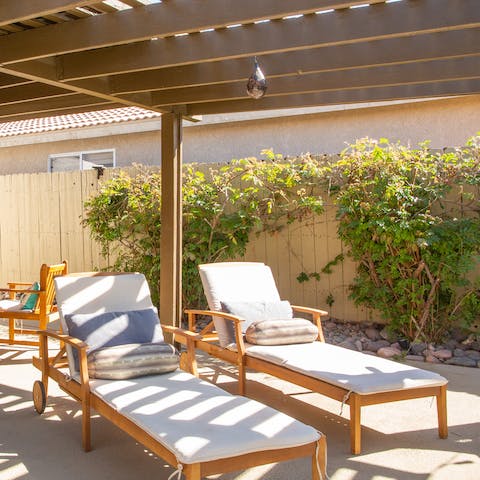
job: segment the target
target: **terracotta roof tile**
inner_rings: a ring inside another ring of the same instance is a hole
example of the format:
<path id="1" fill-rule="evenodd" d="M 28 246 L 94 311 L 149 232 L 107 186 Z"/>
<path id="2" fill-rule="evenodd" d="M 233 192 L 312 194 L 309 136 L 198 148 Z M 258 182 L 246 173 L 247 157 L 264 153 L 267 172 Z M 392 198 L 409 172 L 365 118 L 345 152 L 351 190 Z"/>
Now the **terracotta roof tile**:
<path id="1" fill-rule="evenodd" d="M 111 123 L 115 123 L 161 117 L 159 113 L 147 110 L 137 107 L 127 107 L 122 108 L 56 116 L 16 121 L 4 123 L 0 123 L 0 137 L 5 137 L 54 131 L 75 128 L 87 127 Z"/>

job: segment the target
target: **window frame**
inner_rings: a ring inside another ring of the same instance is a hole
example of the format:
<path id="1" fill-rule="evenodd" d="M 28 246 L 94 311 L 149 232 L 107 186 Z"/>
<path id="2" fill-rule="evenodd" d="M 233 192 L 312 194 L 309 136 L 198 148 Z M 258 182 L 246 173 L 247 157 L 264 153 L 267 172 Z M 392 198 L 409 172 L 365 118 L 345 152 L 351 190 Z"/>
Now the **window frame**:
<path id="1" fill-rule="evenodd" d="M 47 169 L 48 173 L 57 173 L 61 171 L 52 171 L 53 164 L 53 160 L 57 159 L 61 159 L 63 157 L 74 157 L 78 156 L 79 160 L 78 165 L 78 169 L 74 170 L 64 170 L 67 171 L 78 171 L 91 170 L 83 168 L 83 162 L 89 160 L 84 160 L 84 157 L 88 155 L 100 153 L 112 153 L 112 167 L 104 167 L 107 168 L 116 168 L 116 149 L 112 148 L 107 149 L 85 150 L 71 152 L 67 152 L 52 154 L 48 154 L 48 160 Z"/>

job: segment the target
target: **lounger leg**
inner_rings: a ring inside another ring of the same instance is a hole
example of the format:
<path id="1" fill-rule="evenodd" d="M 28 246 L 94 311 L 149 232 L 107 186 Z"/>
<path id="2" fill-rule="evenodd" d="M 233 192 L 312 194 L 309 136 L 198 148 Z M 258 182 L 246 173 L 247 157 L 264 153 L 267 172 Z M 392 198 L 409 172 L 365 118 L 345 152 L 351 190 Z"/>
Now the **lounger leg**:
<path id="1" fill-rule="evenodd" d="M 48 338 L 44 335 L 40 335 L 39 342 L 40 342 L 39 347 L 39 354 L 41 362 L 42 368 L 42 382 L 44 386 L 45 392 L 45 396 L 48 397 L 48 390 L 49 370 L 48 347 Z"/>
<path id="2" fill-rule="evenodd" d="M 439 437 L 444 439 L 448 437 L 447 411 L 447 404 L 446 395 L 447 389 L 446 385 L 440 386 L 440 390 L 436 397 L 437 404 L 438 424 Z"/>
<path id="3" fill-rule="evenodd" d="M 238 383 L 239 393 L 239 395 L 245 396 L 246 392 L 246 369 L 244 364 L 243 363 L 238 366 L 239 385 Z"/>
<path id="4" fill-rule="evenodd" d="M 8 343 L 12 345 L 15 343 L 14 340 L 15 331 L 14 333 L 15 327 L 15 319 L 11 319 L 10 317 L 9 322 L 9 341 Z"/>
<path id="5" fill-rule="evenodd" d="M 351 451 L 352 454 L 359 454 L 361 451 L 361 404 L 359 395 L 352 392 L 349 397 L 350 413 L 350 429 Z"/>
<path id="6" fill-rule="evenodd" d="M 326 469 L 326 460 L 327 450 L 326 437 L 322 434 L 320 438 L 317 442 L 316 452 L 313 456 L 312 461 L 312 480 L 324 480 L 327 478 Z"/>
<path id="7" fill-rule="evenodd" d="M 91 439 L 90 416 L 90 407 L 89 402 L 83 401 L 82 404 L 82 446 L 85 452 L 91 451 Z"/>

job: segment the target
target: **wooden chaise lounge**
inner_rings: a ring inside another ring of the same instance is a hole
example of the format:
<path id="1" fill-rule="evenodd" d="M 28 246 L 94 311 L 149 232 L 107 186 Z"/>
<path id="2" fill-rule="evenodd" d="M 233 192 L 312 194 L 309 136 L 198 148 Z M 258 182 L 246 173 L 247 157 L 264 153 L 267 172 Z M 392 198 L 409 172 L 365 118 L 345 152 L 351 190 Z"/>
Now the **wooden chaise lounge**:
<path id="1" fill-rule="evenodd" d="M 82 404 L 82 432 L 83 448 L 90 451 L 90 410 L 95 410 L 177 469 L 179 479 L 182 472 L 187 480 L 198 480 L 208 475 L 236 470 L 301 457 L 311 457 L 313 480 L 325 479 L 326 444 L 324 436 L 311 427 L 260 403 L 240 396 L 232 395 L 190 373 L 176 369 L 167 372 L 123 378 L 125 369 L 133 368 L 124 358 L 106 364 L 96 363 L 92 356 L 103 352 L 109 355 L 116 349 L 131 349 L 132 344 L 124 345 L 126 337 L 143 332 L 152 337 L 150 343 L 140 345 L 169 347 L 168 362 L 177 355 L 172 347 L 161 340 L 163 336 L 144 275 L 139 274 L 78 274 L 61 277 L 55 280 L 58 305 L 64 331 L 76 332 L 85 337 L 89 344 L 71 335 L 43 331 L 41 335 L 40 358 L 34 358 L 34 365 L 42 371 L 42 378 L 34 384 L 33 394 L 35 407 L 39 414 L 45 409 L 49 379 L 54 379 L 64 391 Z M 54 359 L 48 356 L 48 339 L 56 339 L 64 345 Z M 188 346 L 195 336 L 188 333 L 176 332 Z M 154 310 L 156 319 L 154 323 L 144 320 Z M 195 362 L 190 362 L 190 369 L 196 373 Z M 91 378 L 92 372 L 102 378 Z M 172 333 L 177 329 L 164 327 Z M 96 345 L 97 349 L 92 352 L 91 345 Z"/>
<path id="2" fill-rule="evenodd" d="M 358 454 L 361 450 L 361 407 L 369 405 L 430 396 L 437 397 L 438 429 L 440 438 L 446 438 L 448 433 L 447 425 L 446 398 L 447 380 L 438 374 L 404 364 L 368 355 L 325 343 L 320 318 L 328 314 L 324 311 L 305 307 L 291 306 L 291 311 L 309 315 L 318 329 L 316 341 L 300 344 L 262 345 L 247 343 L 244 339 L 247 321 L 266 319 L 246 317 L 261 317 L 261 307 L 266 311 L 274 306 L 284 310 L 284 306 L 278 307 L 280 299 L 270 268 L 261 263 L 235 262 L 199 265 L 200 274 L 210 310 L 188 310 L 189 332 L 194 333 L 199 315 L 213 318 L 194 340 L 195 347 L 238 367 L 239 375 L 239 392 L 244 395 L 246 370 L 250 369 L 266 373 L 335 399 L 350 406 L 350 437 L 351 453 Z M 245 310 L 251 314 L 238 315 Z"/>
<path id="3" fill-rule="evenodd" d="M 0 318 L 8 319 L 9 328 L 8 331 L 8 338 L 0 338 L 0 343 L 7 343 L 11 345 L 29 345 L 38 346 L 39 342 L 35 340 L 23 339 L 17 335 L 37 335 L 38 330 L 42 330 L 47 328 L 48 323 L 58 319 L 58 314 L 56 306 L 54 303 L 55 295 L 54 285 L 53 281 L 56 276 L 67 274 L 67 262 L 65 261 L 56 265 L 51 265 L 43 264 L 40 269 L 38 290 L 32 290 L 33 282 L 18 282 L 12 281 L 8 282 L 8 288 L 0 288 L 0 293 L 8 294 L 8 299 L 0 300 Z M 16 298 L 20 294 L 32 297 L 33 303 L 30 307 Z M 33 325 L 25 328 L 16 328 L 16 321 L 25 321 L 26 324 Z"/>

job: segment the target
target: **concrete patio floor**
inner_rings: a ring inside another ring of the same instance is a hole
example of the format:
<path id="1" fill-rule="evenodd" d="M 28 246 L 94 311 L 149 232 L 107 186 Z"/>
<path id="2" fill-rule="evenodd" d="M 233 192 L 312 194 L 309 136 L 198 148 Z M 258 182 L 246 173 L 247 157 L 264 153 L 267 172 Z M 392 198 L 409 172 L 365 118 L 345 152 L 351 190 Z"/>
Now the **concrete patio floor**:
<path id="1" fill-rule="evenodd" d="M 249 395 L 316 427 L 327 435 L 328 449 L 328 473 L 331 480 L 424 480 L 480 480 L 480 369 L 438 365 L 416 364 L 435 371 L 449 379 L 448 405 L 449 438 L 441 441 L 436 434 L 436 403 L 429 398 L 373 406 L 363 409 L 363 453 L 354 457 L 349 451 L 348 408 L 341 417 L 339 403 L 263 374 L 250 373 L 247 387 Z M 0 345 L 0 480 L 32 479 L 45 480 L 90 480 L 94 478 L 124 480 L 135 478 L 166 480 L 174 470 L 135 442 L 135 441 L 101 417 L 95 417 L 92 424 L 93 452 L 83 453 L 80 443 L 80 406 L 51 382 L 46 412 L 41 417 L 32 409 L 31 390 L 33 382 L 39 378 L 39 372 L 31 366 L 32 349 Z M 246 471 L 208 477 L 223 480 L 307 480 L 311 478 L 309 458 L 250 469 Z M 231 367 L 199 355 L 202 376 L 231 392 L 235 391 L 236 385 Z"/>

